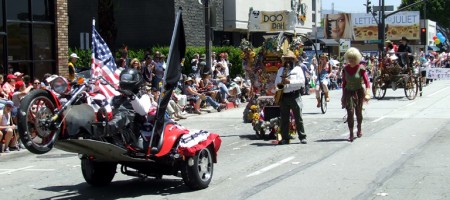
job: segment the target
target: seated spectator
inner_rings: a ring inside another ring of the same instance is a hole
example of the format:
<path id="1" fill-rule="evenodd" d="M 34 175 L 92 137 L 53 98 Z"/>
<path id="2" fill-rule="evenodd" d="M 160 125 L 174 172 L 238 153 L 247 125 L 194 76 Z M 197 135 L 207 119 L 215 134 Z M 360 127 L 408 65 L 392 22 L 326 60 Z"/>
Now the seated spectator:
<path id="1" fill-rule="evenodd" d="M 220 76 L 225 76 L 225 68 L 224 68 L 222 63 L 217 63 L 215 67 L 215 70 L 213 72 L 213 78 L 216 79 Z"/>
<path id="2" fill-rule="evenodd" d="M 16 80 L 16 82 L 21 81 L 23 81 L 24 73 L 18 72 L 18 71 L 13 74 L 13 75 L 17 77 Z"/>
<path id="3" fill-rule="evenodd" d="M 194 108 L 194 113 L 199 114 L 201 114 L 200 109 L 200 105 L 202 101 L 202 100 L 206 100 L 211 106 L 219 112 L 224 108 L 224 106 L 218 103 L 211 98 L 212 97 L 207 96 L 204 94 L 199 93 L 193 84 L 194 82 L 192 78 L 190 77 L 185 80 L 185 89 L 184 93 L 188 96 L 188 99 L 191 98 L 195 99 L 196 101 Z"/>
<path id="4" fill-rule="evenodd" d="M 211 74 L 207 73 L 206 74 L 202 74 L 202 78 L 199 82 L 199 91 L 201 91 L 207 95 L 213 97 L 211 98 L 215 99 L 218 92 L 216 87 L 215 87 L 211 78 Z"/>
<path id="5" fill-rule="evenodd" d="M 15 89 L 15 85 L 17 77 L 12 74 L 8 74 L 7 77 L 7 82 L 3 84 L 2 88 L 3 90 L 8 96 L 9 98 L 9 95 L 13 93 Z"/>
<path id="6" fill-rule="evenodd" d="M 34 87 L 32 88 L 33 90 L 36 89 L 41 89 L 41 81 L 40 83 L 39 79 L 35 78 L 37 79 L 34 79 L 32 86 Z"/>
<path id="7" fill-rule="evenodd" d="M 223 75 L 218 76 L 218 79 L 215 80 L 216 84 L 219 89 L 220 99 L 221 103 L 228 103 L 228 99 L 227 101 L 228 96 L 231 96 L 228 88 L 226 84 L 227 84 L 227 77 Z"/>
<path id="8" fill-rule="evenodd" d="M 2 140 L 4 143 L 2 146 L 1 152 L 8 153 L 10 152 L 10 147 L 14 147 L 18 150 L 20 150 L 17 145 L 18 136 L 14 136 L 14 130 L 16 130 L 16 126 L 13 122 L 11 113 L 13 108 L 13 102 L 11 101 L 6 101 L 6 105 L 5 103 L 3 110 L 0 110 L 0 128 L 3 137 Z"/>
<path id="9" fill-rule="evenodd" d="M 182 109 L 173 99 L 169 100 L 169 105 L 168 103 L 166 111 L 169 115 L 169 117 L 175 121 L 177 121 L 181 119 L 187 119 L 180 113 L 182 113 Z M 155 88 L 151 88 L 151 91 L 152 96 L 151 101 L 153 105 L 157 106 L 157 102 L 159 101 L 160 93 L 160 91 Z M 147 88 L 147 92 L 149 88 L 150 89 L 148 86 Z"/>
<path id="10" fill-rule="evenodd" d="M 244 80 L 240 77 L 235 77 L 237 78 L 233 79 L 234 83 L 239 87 L 240 93 L 239 97 L 241 102 L 244 103 L 247 101 L 250 89 L 250 86 L 246 84 L 244 84 Z"/>
<path id="11" fill-rule="evenodd" d="M 0 99 L 6 99 L 8 98 L 8 94 L 4 91 L 2 87 L 0 87 Z M 2 85 L 4 81 L 4 77 L 1 73 L 0 75 L 0 85 Z"/>
<path id="12" fill-rule="evenodd" d="M 20 103 L 21 99 L 33 89 L 33 86 L 26 86 L 24 82 L 22 81 L 17 81 L 15 85 L 16 89 L 12 96 L 12 100 L 15 108 L 19 108 L 20 107 Z"/>

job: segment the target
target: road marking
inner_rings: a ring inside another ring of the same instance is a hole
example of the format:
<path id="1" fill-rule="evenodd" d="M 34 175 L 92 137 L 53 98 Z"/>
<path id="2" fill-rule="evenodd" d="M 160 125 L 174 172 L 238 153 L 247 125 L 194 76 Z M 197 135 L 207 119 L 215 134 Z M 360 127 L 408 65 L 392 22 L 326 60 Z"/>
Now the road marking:
<path id="1" fill-rule="evenodd" d="M 23 171 L 54 171 L 57 169 L 26 169 Z"/>
<path id="2" fill-rule="evenodd" d="M 447 88 L 448 87 L 444 88 L 443 88 L 427 96 L 427 97 L 431 97 L 440 92 L 443 90 L 446 90 Z"/>
<path id="3" fill-rule="evenodd" d="M 13 169 L 3 172 L 0 173 L 0 175 L 3 174 L 7 174 L 17 171 L 19 171 L 27 169 L 34 167 L 35 166 L 29 166 L 25 167 L 17 169 Z"/>
<path id="4" fill-rule="evenodd" d="M 296 157 L 292 156 L 277 162 L 273 164 L 261 169 L 250 174 L 245 177 L 248 177 L 255 176 L 263 173 L 272 169 L 281 165 L 282 164 L 294 159 Z"/>
<path id="5" fill-rule="evenodd" d="M 407 107 L 415 104 L 417 102 L 414 102 L 410 103 L 404 106 Z"/>
<path id="6" fill-rule="evenodd" d="M 376 123 L 376 122 L 380 121 L 386 117 L 384 116 L 381 117 L 373 121 L 372 122 L 372 123 Z"/>

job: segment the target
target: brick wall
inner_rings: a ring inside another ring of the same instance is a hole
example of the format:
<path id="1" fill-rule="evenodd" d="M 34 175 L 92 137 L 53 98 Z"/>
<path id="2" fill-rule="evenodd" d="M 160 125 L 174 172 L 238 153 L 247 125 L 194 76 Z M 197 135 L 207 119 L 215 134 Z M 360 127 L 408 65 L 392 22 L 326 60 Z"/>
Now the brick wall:
<path id="1" fill-rule="evenodd" d="M 56 0 L 56 35 L 57 39 L 56 50 L 56 64 L 57 72 L 58 74 L 66 76 L 68 73 L 67 67 L 68 57 L 68 19 L 68 8 L 67 1 L 69 0 Z"/>
<path id="2" fill-rule="evenodd" d="M 197 0 L 175 0 L 174 4 L 176 12 L 180 6 L 183 10 L 184 29 L 185 27 L 186 41 L 188 46 L 204 46 L 205 42 L 205 37 L 204 30 L 205 32 L 204 23 L 204 6 L 199 4 Z M 215 29 L 217 31 L 223 31 L 223 0 L 209 0 L 216 9 L 216 17 L 217 25 Z"/>

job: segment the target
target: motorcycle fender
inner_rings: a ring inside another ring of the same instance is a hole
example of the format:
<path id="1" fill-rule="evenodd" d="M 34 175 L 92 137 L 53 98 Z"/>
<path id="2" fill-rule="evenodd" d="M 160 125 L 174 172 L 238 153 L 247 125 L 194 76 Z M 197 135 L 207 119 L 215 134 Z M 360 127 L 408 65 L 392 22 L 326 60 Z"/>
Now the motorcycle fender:
<path id="1" fill-rule="evenodd" d="M 170 152 L 174 145 L 178 140 L 178 139 L 181 135 L 189 133 L 189 130 L 181 126 L 175 124 L 169 123 L 165 125 L 163 137 L 164 137 L 163 143 L 161 149 L 156 155 L 157 157 L 161 157 L 166 155 L 166 154 Z"/>
<path id="2" fill-rule="evenodd" d="M 57 108 L 60 109 L 62 105 L 61 104 L 61 103 L 58 98 L 55 94 L 55 93 L 52 92 L 48 90 L 45 90 L 46 92 L 50 94 L 50 97 L 51 95 L 56 103 Z"/>
<path id="3" fill-rule="evenodd" d="M 90 106 L 86 104 L 83 104 L 79 105 L 72 105 L 72 107 L 66 110 L 64 114 L 66 118 L 65 122 L 66 124 L 66 129 L 69 136 L 69 137 L 73 137 L 78 135 L 81 131 L 84 131 L 91 134 L 92 136 L 91 127 L 93 121 L 94 123 L 95 119 L 94 109 Z"/>
<path id="4" fill-rule="evenodd" d="M 182 155 L 186 157 L 190 157 L 196 155 L 198 151 L 199 151 L 205 148 L 212 146 L 213 154 L 213 162 L 216 163 L 217 161 L 217 153 L 221 145 L 221 139 L 219 135 L 214 133 L 209 133 L 206 139 L 200 139 L 200 141 L 196 141 L 199 143 L 194 144 L 195 142 L 188 145 L 183 145 L 178 148 L 178 152 Z M 196 134 L 195 131 L 194 134 Z"/>

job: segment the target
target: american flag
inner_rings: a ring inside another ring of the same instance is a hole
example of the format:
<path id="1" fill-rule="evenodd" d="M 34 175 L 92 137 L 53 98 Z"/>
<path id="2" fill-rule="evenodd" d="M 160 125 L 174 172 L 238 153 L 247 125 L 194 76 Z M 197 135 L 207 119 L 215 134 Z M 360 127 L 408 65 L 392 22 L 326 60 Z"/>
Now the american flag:
<path id="1" fill-rule="evenodd" d="M 118 89 L 119 77 L 121 70 L 117 68 L 114 58 L 110 50 L 105 42 L 97 31 L 93 25 L 92 38 L 92 59 L 91 70 L 92 78 L 95 78 L 99 76 L 102 76 L 111 83 Z M 109 100 L 114 96 L 120 95 L 120 93 L 114 88 L 108 85 L 98 84 L 100 90 L 107 98 Z"/>

